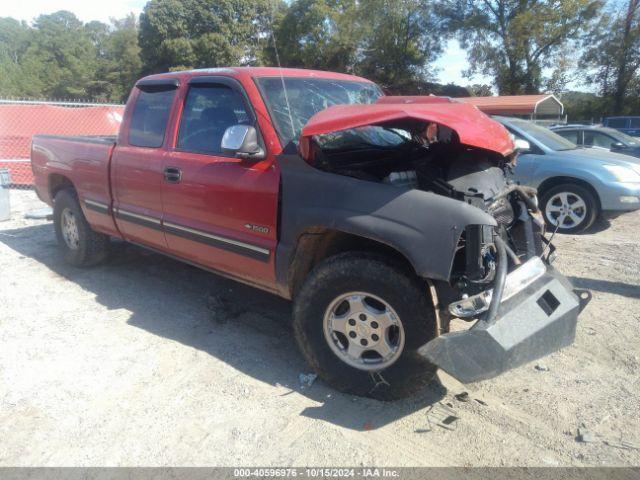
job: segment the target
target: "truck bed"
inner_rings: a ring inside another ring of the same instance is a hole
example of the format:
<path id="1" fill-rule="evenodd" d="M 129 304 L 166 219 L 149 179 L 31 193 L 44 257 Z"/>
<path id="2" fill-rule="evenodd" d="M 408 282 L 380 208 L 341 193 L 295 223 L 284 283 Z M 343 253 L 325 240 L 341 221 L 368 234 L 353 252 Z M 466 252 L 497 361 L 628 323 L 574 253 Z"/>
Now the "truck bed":
<path id="1" fill-rule="evenodd" d="M 41 199 L 52 206 L 56 192 L 67 186 L 68 179 L 73 183 L 87 218 L 96 229 L 107 232 L 115 232 L 115 226 L 110 215 L 99 214 L 87 208 L 87 201 L 96 203 L 109 207 L 111 203 L 109 167 L 117 136 L 73 136 L 35 135 L 32 142 L 31 161 L 36 192 Z"/>

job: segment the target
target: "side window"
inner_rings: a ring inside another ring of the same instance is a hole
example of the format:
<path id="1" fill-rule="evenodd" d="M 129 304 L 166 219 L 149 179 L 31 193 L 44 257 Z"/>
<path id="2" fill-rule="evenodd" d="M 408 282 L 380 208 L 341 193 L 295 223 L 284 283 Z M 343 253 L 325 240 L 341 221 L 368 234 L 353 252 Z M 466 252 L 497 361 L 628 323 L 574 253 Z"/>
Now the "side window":
<path id="1" fill-rule="evenodd" d="M 141 90 L 137 98 L 132 116 L 129 132 L 129 143 L 134 146 L 157 148 L 161 146 L 163 142 L 168 119 L 176 89 L 172 88 L 163 90 Z"/>
<path id="2" fill-rule="evenodd" d="M 640 117 L 635 117 L 637 118 L 632 118 L 630 121 L 630 128 L 636 129 L 640 129 Z"/>
<path id="3" fill-rule="evenodd" d="M 602 133 L 589 131 L 585 131 L 585 145 L 590 146 L 601 147 L 609 149 L 614 142 L 614 139 Z"/>
<path id="4" fill-rule="evenodd" d="M 579 132 L 576 130 L 562 130 L 554 132 L 556 133 L 575 144 L 579 144 Z"/>
<path id="5" fill-rule="evenodd" d="M 250 116 L 246 109 L 241 95 L 230 87 L 219 85 L 192 85 L 188 93 L 181 120 L 177 144 L 177 149 L 194 152 L 216 154 L 222 153 L 221 146 L 222 137 L 228 127 L 239 124 L 251 124 Z"/>
<path id="6" fill-rule="evenodd" d="M 607 119 L 607 126 L 613 128 L 628 128 L 628 119 L 624 118 L 610 118 L 612 119 Z"/>

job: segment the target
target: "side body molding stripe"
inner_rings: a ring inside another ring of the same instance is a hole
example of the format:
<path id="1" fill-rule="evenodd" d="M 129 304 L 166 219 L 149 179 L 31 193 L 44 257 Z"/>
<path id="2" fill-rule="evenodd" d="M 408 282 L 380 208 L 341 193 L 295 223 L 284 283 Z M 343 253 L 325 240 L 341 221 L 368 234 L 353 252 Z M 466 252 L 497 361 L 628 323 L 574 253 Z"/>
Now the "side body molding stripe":
<path id="1" fill-rule="evenodd" d="M 108 214 L 110 209 L 109 210 L 109 206 L 103 203 L 97 201 L 85 199 L 84 202 L 86 207 L 91 210 L 99 213 Z"/>
<path id="2" fill-rule="evenodd" d="M 153 229 L 162 231 L 161 221 L 160 219 L 130 212 L 120 209 L 114 209 L 114 215 L 116 218 L 138 224 L 142 226 L 148 227 Z"/>
<path id="3" fill-rule="evenodd" d="M 225 237 L 194 229 L 184 226 L 168 222 L 163 222 L 161 219 L 116 208 L 114 211 L 114 216 L 119 219 L 138 224 L 142 226 L 161 231 L 184 238 L 236 253 L 262 261 L 269 261 L 271 251 L 262 247 Z M 109 214 L 109 206 L 100 202 L 89 200 L 84 201 L 87 208 L 100 213 Z"/>
<path id="4" fill-rule="evenodd" d="M 267 249 L 235 240 L 208 233 L 168 222 L 163 222 L 165 232 L 196 241 L 254 258 L 259 260 L 268 261 L 271 252 Z"/>

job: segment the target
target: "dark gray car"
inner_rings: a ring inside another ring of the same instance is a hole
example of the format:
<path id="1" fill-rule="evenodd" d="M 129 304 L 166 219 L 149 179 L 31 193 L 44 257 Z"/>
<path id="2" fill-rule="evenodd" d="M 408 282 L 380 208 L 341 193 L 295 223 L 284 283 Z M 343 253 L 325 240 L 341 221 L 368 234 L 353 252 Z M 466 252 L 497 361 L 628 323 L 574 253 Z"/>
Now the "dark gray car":
<path id="1" fill-rule="evenodd" d="M 612 128 L 597 126 L 575 125 L 550 127 L 553 131 L 570 141 L 580 146 L 597 149 L 610 151 L 640 157 L 640 138 L 635 138 Z"/>
<path id="2" fill-rule="evenodd" d="M 608 117 L 603 119 L 603 125 L 610 128 L 615 129 L 627 134 L 634 136 L 640 136 L 640 116 L 619 116 L 615 117 Z"/>

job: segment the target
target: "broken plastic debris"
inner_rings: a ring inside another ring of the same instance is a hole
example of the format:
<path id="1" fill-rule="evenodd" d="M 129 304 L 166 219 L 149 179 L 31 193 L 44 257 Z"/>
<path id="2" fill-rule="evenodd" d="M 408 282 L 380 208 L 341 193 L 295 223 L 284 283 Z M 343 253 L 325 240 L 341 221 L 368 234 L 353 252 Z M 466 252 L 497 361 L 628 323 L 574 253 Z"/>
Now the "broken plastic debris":
<path id="1" fill-rule="evenodd" d="M 299 375 L 299 380 L 300 384 L 303 388 L 307 388 L 311 386 L 317 378 L 317 374 L 312 373 L 306 374 L 302 373 L 300 374 Z"/>
<path id="2" fill-rule="evenodd" d="M 440 402 L 438 404 L 431 406 L 427 412 L 428 426 L 430 430 L 432 423 L 448 430 L 454 430 L 457 426 L 456 422 L 460 418 L 454 414 L 457 413 L 451 408 Z"/>
<path id="3" fill-rule="evenodd" d="M 455 397 L 458 401 L 463 402 L 467 402 L 470 400 L 468 392 L 465 391 L 455 395 Z"/>
<path id="4" fill-rule="evenodd" d="M 578 434 L 576 438 L 577 441 L 583 443 L 594 443 L 598 441 L 598 440 L 595 434 L 589 431 L 582 428 L 578 428 Z"/>

